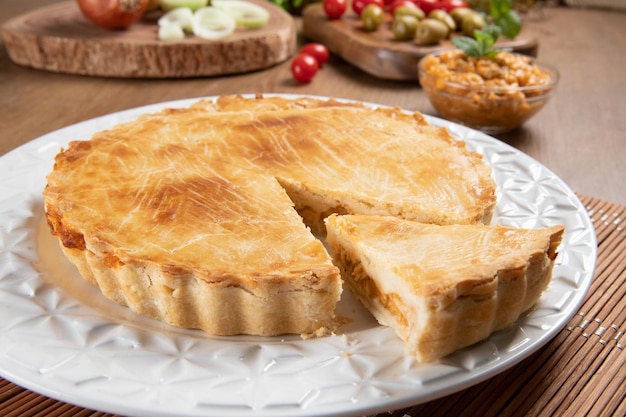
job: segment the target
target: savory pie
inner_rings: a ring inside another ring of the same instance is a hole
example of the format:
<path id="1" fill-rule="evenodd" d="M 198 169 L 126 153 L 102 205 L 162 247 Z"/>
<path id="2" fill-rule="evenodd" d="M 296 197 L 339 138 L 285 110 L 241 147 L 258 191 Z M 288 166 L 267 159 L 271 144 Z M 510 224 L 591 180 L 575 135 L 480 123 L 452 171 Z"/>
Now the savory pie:
<path id="1" fill-rule="evenodd" d="M 324 220 L 330 213 L 384 215 L 437 224 L 472 224 L 489 221 L 496 201 L 494 180 L 479 154 L 471 151 L 446 131 L 429 125 L 420 113 L 410 114 L 391 108 L 374 109 L 358 104 L 308 98 L 292 99 L 265 97 L 245 98 L 236 96 L 198 102 L 187 108 L 166 109 L 97 133 L 90 140 L 70 142 L 57 156 L 44 193 L 46 217 L 53 234 L 60 239 L 64 251 L 85 279 L 97 285 L 106 296 L 139 312 L 177 326 L 199 328 L 215 335 L 309 333 L 334 326 L 334 307 L 341 294 L 341 276 L 320 241 L 308 230 L 302 220 L 317 233 L 324 234 Z"/>
<path id="2" fill-rule="evenodd" d="M 390 326 L 405 343 L 407 351 L 421 361 L 431 361 L 486 338 L 493 332 L 509 326 L 534 305 L 550 281 L 557 248 L 560 244 L 564 228 L 559 226 L 536 229 L 522 229 L 500 226 L 472 225 L 433 225 L 403 220 L 396 217 L 357 215 L 331 216 L 327 219 L 327 243 L 350 289 L 382 325 Z"/>

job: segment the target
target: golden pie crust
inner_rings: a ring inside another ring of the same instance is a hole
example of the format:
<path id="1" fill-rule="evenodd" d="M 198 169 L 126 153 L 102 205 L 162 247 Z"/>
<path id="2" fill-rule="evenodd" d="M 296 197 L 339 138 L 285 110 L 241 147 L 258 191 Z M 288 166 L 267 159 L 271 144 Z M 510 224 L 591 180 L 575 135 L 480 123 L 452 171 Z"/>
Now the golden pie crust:
<path id="1" fill-rule="evenodd" d="M 327 220 L 327 243 L 350 289 L 381 323 L 392 328 L 405 343 L 407 351 L 421 361 L 433 361 L 461 348 L 467 347 L 512 324 L 535 304 L 550 281 L 555 258 L 564 230 L 563 225 L 537 229 L 521 229 L 501 226 L 473 225 L 432 225 L 383 216 L 351 215 L 331 215 Z"/>
<path id="2" fill-rule="evenodd" d="M 360 104 L 310 98 L 254 97 L 225 96 L 213 101 L 203 100 L 187 108 L 163 110 L 97 133 L 89 140 L 71 142 L 57 155 L 44 192 L 45 212 L 52 234 L 59 238 L 63 250 L 85 279 L 99 287 L 104 295 L 140 313 L 177 326 L 199 328 L 216 335 L 310 333 L 335 326 L 334 307 L 341 294 L 341 274 L 319 240 L 310 232 L 325 233 L 324 220 L 331 212 L 394 216 L 427 223 L 446 224 L 472 224 L 489 221 L 496 203 L 495 184 L 480 155 L 442 129 L 430 126 L 419 113 L 409 114 L 393 108 L 373 109 Z"/>

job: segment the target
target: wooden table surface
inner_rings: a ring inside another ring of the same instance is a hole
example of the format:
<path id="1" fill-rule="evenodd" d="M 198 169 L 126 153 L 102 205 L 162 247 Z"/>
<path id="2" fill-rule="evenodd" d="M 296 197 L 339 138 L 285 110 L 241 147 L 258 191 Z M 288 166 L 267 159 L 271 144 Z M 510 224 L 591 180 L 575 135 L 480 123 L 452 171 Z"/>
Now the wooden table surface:
<path id="1" fill-rule="evenodd" d="M 540 33 L 539 59 L 558 68 L 562 77 L 556 95 L 547 106 L 521 129 L 498 137 L 538 160 L 557 174 L 575 191 L 620 203 L 626 203 L 626 150 L 626 53 L 626 16 L 624 12 L 562 8 L 545 8 L 539 13 L 532 13 L 524 24 Z M 401 107 L 437 115 L 417 83 L 384 81 L 371 76 L 336 58 L 330 60 L 310 84 L 298 85 L 291 76 L 289 60 L 267 70 L 240 75 L 206 78 L 158 80 L 112 79 L 53 73 L 16 66 L 9 58 L 4 48 L 0 46 L 0 154 L 53 130 L 81 121 L 116 111 L 152 103 L 199 96 L 258 92 L 312 94 L 362 100 Z M 51 0 L 0 0 L 0 22 L 55 1 Z"/>
<path id="2" fill-rule="evenodd" d="M 550 103 L 521 129 L 497 137 L 535 158 L 554 172 L 585 200 L 585 204 L 596 219 L 596 231 L 608 228 L 604 213 L 612 211 L 623 218 L 626 201 L 626 53 L 626 13 L 614 11 L 547 7 L 529 14 L 525 21 L 526 26 L 540 33 L 539 60 L 557 67 L 562 75 L 557 93 Z M 104 78 L 54 73 L 22 67 L 12 63 L 3 44 L 0 48 L 0 155 L 53 130 L 105 114 L 148 104 L 193 97 L 255 92 L 323 95 L 392 105 L 437 115 L 417 83 L 376 79 L 333 56 L 311 83 L 302 85 L 295 82 L 290 74 L 290 60 L 268 69 L 246 74 L 206 78 L 149 80 Z M 623 225 L 611 225 L 611 236 L 604 251 L 607 266 L 597 275 L 617 288 L 611 297 L 621 311 L 614 319 L 616 332 L 624 333 L 624 313 L 623 306 L 625 271 Z M 610 357 L 618 361 L 612 365 L 616 377 L 606 381 L 606 393 L 608 406 L 603 409 L 624 412 L 624 340 L 616 338 Z M 0 24 L 11 18 L 41 6 L 52 4 L 55 0 L 0 0 Z M 22 396 L 26 402 L 30 394 L 0 379 L 0 404 Z M 591 382 L 607 380 L 589 368 L 576 368 L 570 378 L 581 378 L 588 374 Z M 486 382 L 473 390 L 477 399 L 480 393 L 506 383 L 508 375 L 494 381 Z M 577 395 L 586 392 L 573 379 L 571 385 L 579 391 L 568 395 L 570 410 L 577 407 Z M 549 346 L 532 360 L 546 360 L 558 370 L 558 362 L 548 360 L 555 355 Z M 541 415 L 541 409 L 512 404 L 526 414 Z M 427 415 L 445 415 L 449 404 L 445 398 L 436 405 L 443 413 Z M 13 415 L 23 415 L 29 407 L 15 405 Z M 47 406 L 59 410 L 66 410 L 50 399 Z M 544 406 L 561 407 L 546 397 Z M 485 407 L 485 401 L 475 402 L 474 407 Z M 528 393 L 521 380 L 518 390 Z M 533 393 L 535 399 L 542 400 L 541 393 Z M 574 320 L 569 332 L 579 327 Z M 411 415 L 428 409 L 416 408 Z M 458 401 L 464 393 L 449 399 Z M 593 415 L 608 415 L 600 411 Z"/>

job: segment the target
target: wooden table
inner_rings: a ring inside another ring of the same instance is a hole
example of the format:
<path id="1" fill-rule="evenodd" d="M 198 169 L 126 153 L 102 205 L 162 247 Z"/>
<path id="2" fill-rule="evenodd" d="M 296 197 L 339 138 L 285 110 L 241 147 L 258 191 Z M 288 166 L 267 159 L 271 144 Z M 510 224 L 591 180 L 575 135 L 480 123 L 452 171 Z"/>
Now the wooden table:
<path id="1" fill-rule="evenodd" d="M 538 160 L 557 174 L 581 197 L 593 218 L 599 243 L 598 268 L 592 290 L 583 308 L 566 329 L 535 355 L 495 378 L 446 398 L 389 414 L 399 417 L 405 415 L 549 415 L 553 412 L 572 415 L 588 409 L 591 415 L 624 415 L 626 408 L 624 334 L 626 330 L 624 300 L 626 275 L 625 238 L 623 223 L 626 212 L 626 83 L 624 79 L 626 64 L 625 12 L 548 7 L 527 16 L 525 24 L 540 33 L 539 60 L 559 68 L 561 81 L 556 95 L 548 105 L 522 128 L 498 137 Z M 392 105 L 437 115 L 417 83 L 388 81 L 374 78 L 333 56 L 311 83 L 302 85 L 292 80 L 289 60 L 266 70 L 246 74 L 207 78 L 148 80 L 89 77 L 48 72 L 17 66 L 10 60 L 4 47 L 0 47 L 0 155 L 46 133 L 80 121 L 117 111 L 152 103 L 192 97 L 255 92 L 308 94 L 339 97 Z M 0 379 L 0 415 L 103 415 L 43 397 Z M 35 8 L 56 2 L 52 0 L 11 1 L 0 0 L 0 23 Z"/>
<path id="2" fill-rule="evenodd" d="M 624 79 L 626 64 L 626 34 L 623 29 L 626 24 L 626 13 L 562 8 L 549 8 L 530 16 L 526 24 L 542 34 L 539 49 L 539 59 L 557 67 L 562 75 L 557 94 L 545 108 L 522 128 L 499 138 L 537 159 L 557 174 L 575 191 L 620 203 L 626 204 L 626 153 L 623 148 L 626 138 L 626 83 Z M 418 84 L 386 81 L 372 77 L 337 58 L 332 59 L 310 84 L 298 85 L 291 76 L 289 61 L 264 71 L 225 77 L 168 80 L 109 79 L 52 73 L 20 67 L 12 64 L 3 47 L 0 51 L 0 133 L 0 155 L 49 131 L 101 115 L 146 104 L 205 95 L 264 92 L 274 92 L 323 95 L 368 101 L 436 114 Z M 54 3 L 54 0 L 33 0 L 26 2 L 0 0 L 0 22 L 43 5 Z"/>

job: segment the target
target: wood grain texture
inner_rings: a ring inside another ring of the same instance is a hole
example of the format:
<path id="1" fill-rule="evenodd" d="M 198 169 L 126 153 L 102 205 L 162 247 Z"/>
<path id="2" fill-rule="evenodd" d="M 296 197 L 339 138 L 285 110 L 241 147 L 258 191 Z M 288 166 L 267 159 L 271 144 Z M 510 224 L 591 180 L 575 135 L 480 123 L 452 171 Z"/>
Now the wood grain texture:
<path id="1" fill-rule="evenodd" d="M 341 19 L 333 20 L 328 19 L 321 4 L 313 4 L 304 9 L 302 16 L 302 30 L 305 37 L 325 44 L 331 52 L 340 56 L 351 64 L 372 75 L 383 79 L 396 80 L 417 80 L 417 65 L 420 59 L 428 54 L 452 47 L 450 40 L 445 40 L 436 45 L 430 46 L 424 46 L 408 41 L 396 41 L 391 30 L 391 18 L 389 14 L 385 14 L 385 20 L 377 30 L 369 32 L 363 29 L 361 21 L 355 13 L 351 12 L 345 14 Z M 530 30 L 523 30 L 514 40 L 499 40 L 496 45 L 503 48 L 508 47 L 517 52 L 536 57 L 539 44 L 537 36 Z"/>
<path id="2" fill-rule="evenodd" d="M 262 5 L 270 12 L 270 21 L 261 29 L 251 29 L 238 28 L 231 36 L 219 41 L 211 41 L 189 35 L 182 41 L 159 41 L 156 17 L 149 15 L 126 30 L 108 30 L 95 26 L 83 16 L 75 2 L 65 2 L 38 9 L 15 18 L 3 25 L 2 31 L 8 55 L 16 64 L 56 72 L 111 77 L 150 78 L 172 78 L 210 76 L 248 72 L 269 67 L 288 59 L 295 51 L 297 40 L 296 26 L 293 17 L 265 0 L 249 0 Z"/>

